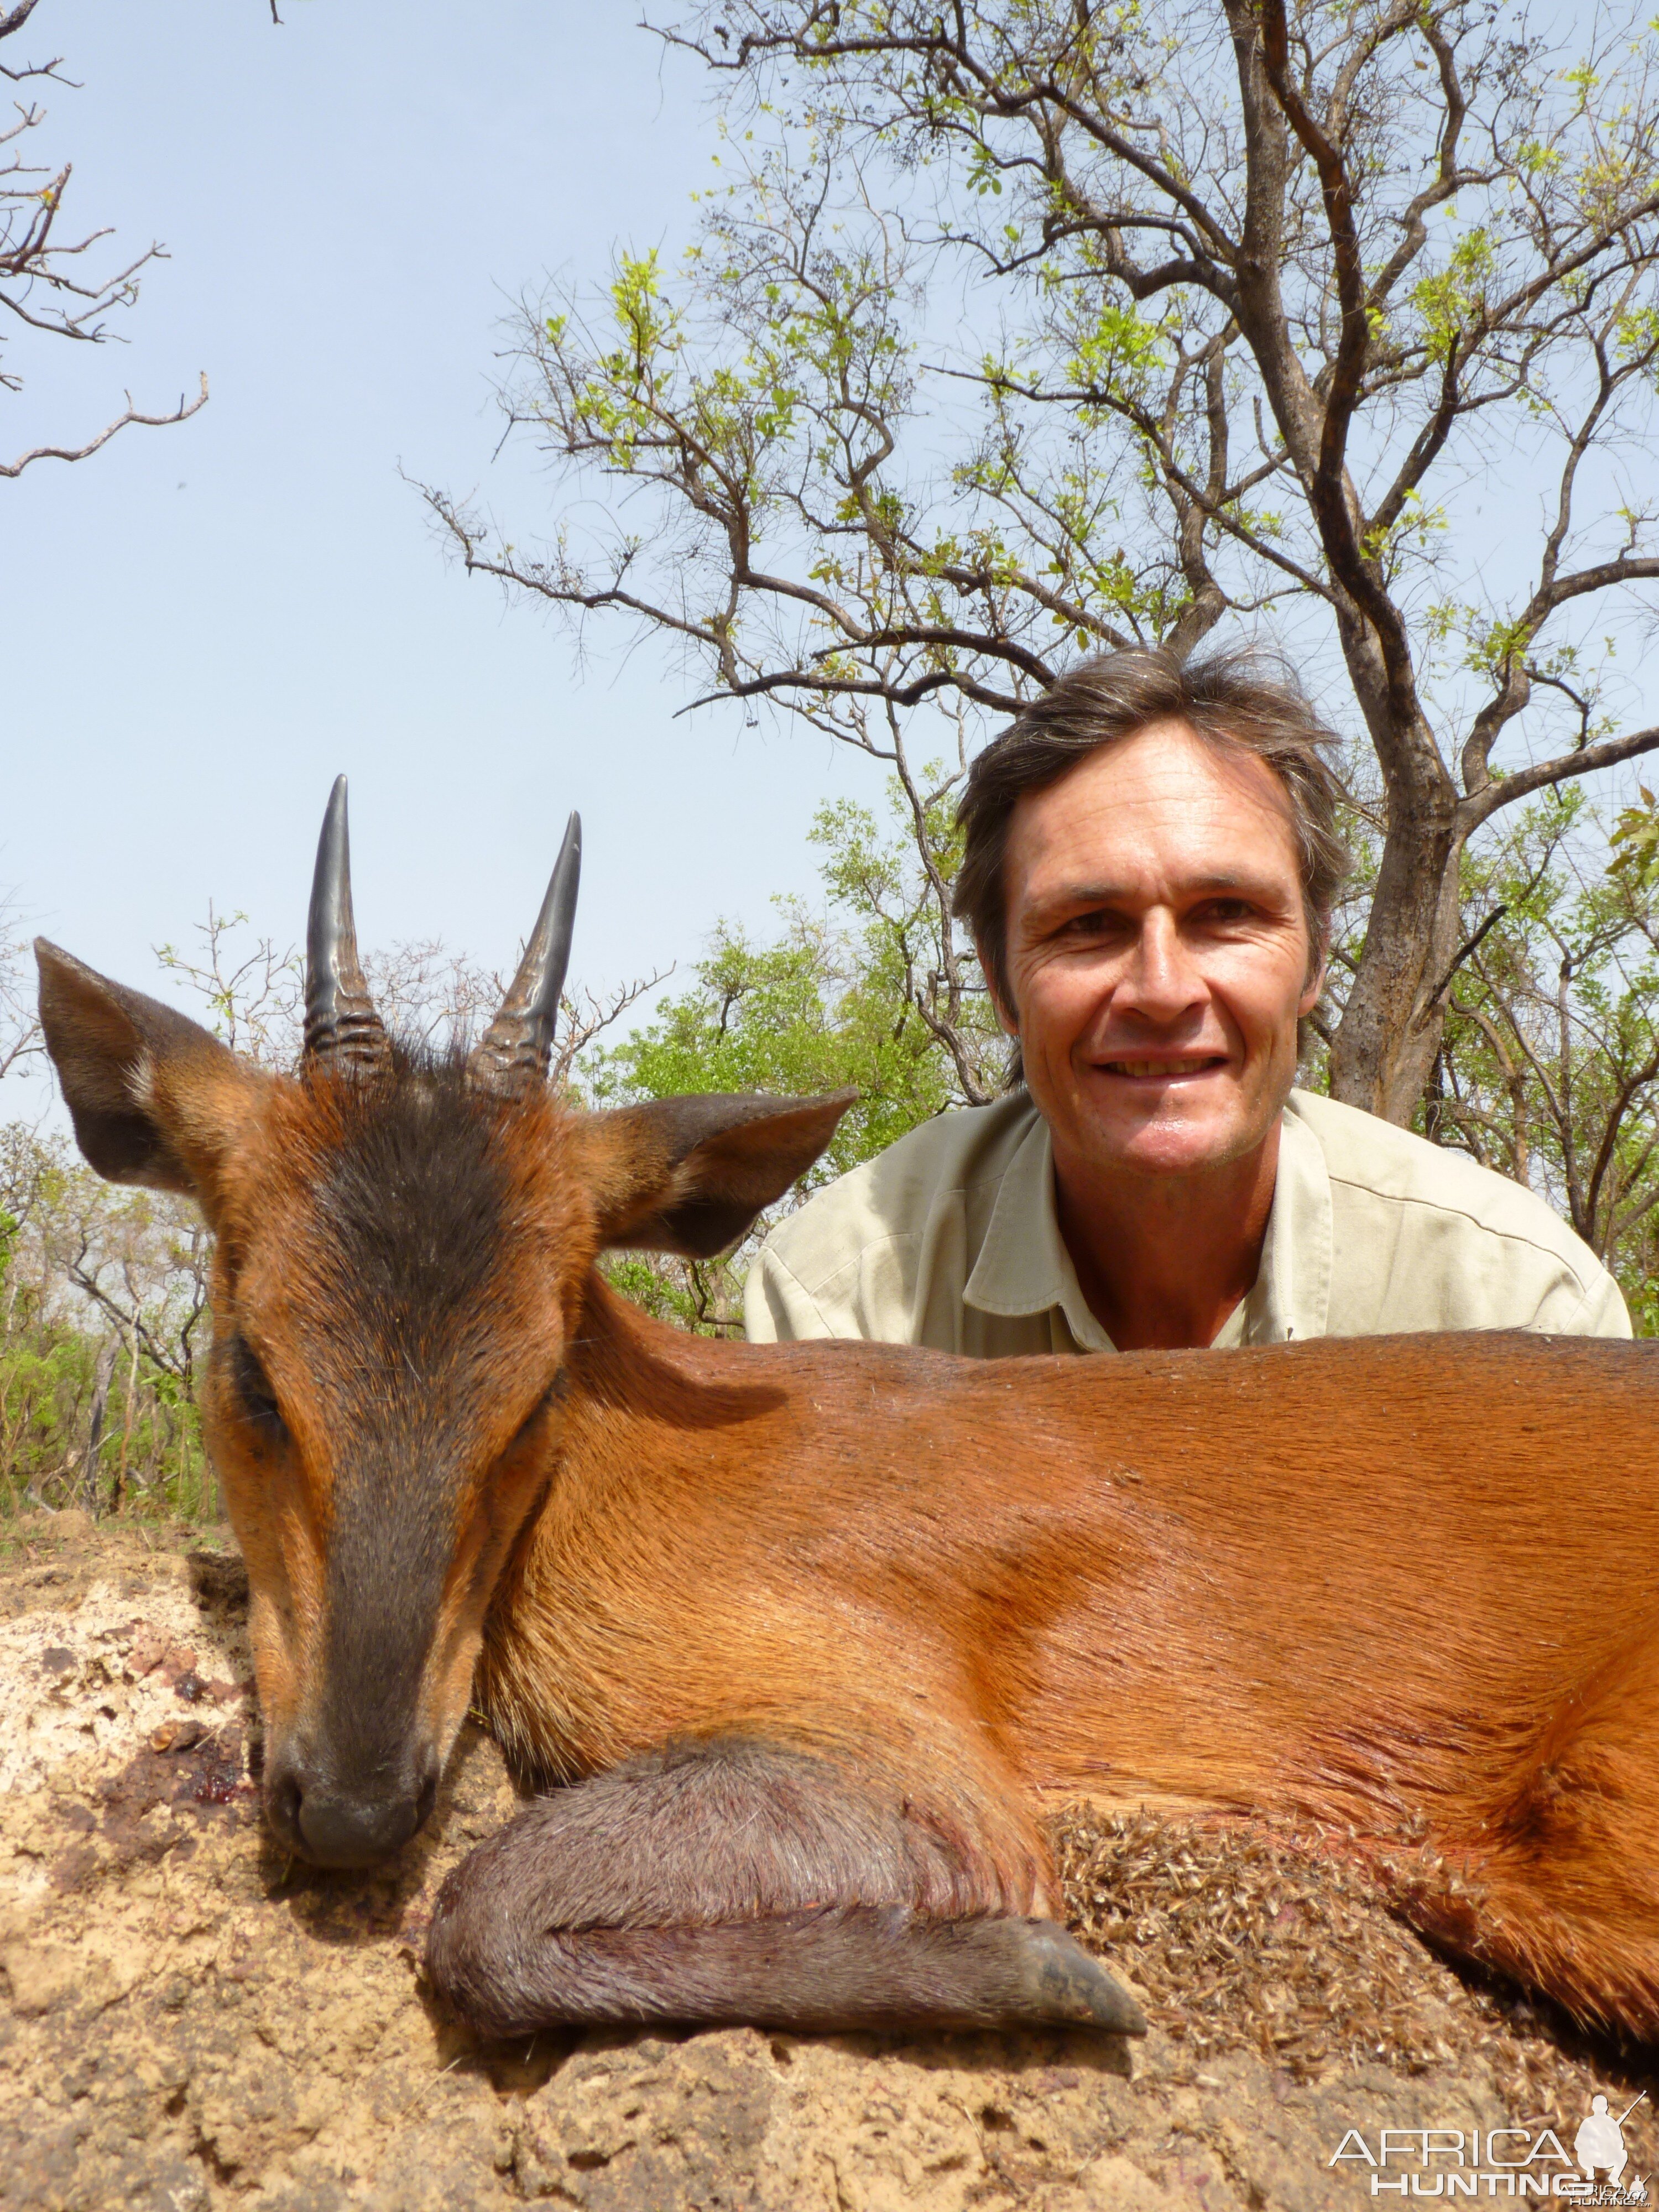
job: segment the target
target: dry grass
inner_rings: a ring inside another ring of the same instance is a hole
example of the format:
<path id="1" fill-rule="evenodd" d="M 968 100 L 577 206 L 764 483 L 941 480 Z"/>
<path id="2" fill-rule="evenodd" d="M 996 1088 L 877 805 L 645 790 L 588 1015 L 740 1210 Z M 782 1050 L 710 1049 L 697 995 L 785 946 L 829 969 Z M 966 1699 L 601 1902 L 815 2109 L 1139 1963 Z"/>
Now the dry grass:
<path id="1" fill-rule="evenodd" d="M 1586 2112 L 1591 2091 L 1625 2083 L 1650 2093 L 1632 2131 L 1632 2148 L 1653 2171 L 1652 2106 L 1659 2098 L 1659 2051 L 1584 2036 L 1553 2006 L 1450 1966 L 1390 1911 L 1379 1877 L 1356 1860 L 1334 1856 L 1307 1835 L 1251 1821 L 1171 1820 L 1147 1812 L 1108 1814 L 1078 1806 L 1060 1815 L 1052 1831 L 1073 1932 L 1112 1959 L 1144 1993 L 1152 2021 L 1189 2053 L 1195 2065 L 1233 2050 L 1252 2050 L 1304 2081 L 1366 2063 L 1411 2075 L 1480 2065 L 1516 2118 Z"/>

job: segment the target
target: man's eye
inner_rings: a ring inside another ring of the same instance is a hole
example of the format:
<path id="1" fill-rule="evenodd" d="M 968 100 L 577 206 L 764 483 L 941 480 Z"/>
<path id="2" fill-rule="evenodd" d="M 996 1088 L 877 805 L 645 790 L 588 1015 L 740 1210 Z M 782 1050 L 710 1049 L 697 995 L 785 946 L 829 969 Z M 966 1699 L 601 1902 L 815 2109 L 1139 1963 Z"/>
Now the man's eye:
<path id="1" fill-rule="evenodd" d="M 232 1375 L 245 1419 L 275 1442 L 288 1432 L 276 1395 L 264 1369 L 246 1340 L 239 1336 L 234 1340 L 231 1353 Z"/>

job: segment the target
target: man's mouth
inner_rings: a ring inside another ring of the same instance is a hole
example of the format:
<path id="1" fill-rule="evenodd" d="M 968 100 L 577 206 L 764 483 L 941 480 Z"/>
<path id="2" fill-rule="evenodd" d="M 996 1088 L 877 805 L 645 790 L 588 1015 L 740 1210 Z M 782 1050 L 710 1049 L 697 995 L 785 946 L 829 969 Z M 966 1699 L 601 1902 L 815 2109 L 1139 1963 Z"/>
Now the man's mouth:
<path id="1" fill-rule="evenodd" d="M 1141 1079 L 1173 1079 L 1202 1073 L 1225 1065 L 1224 1055 L 1208 1054 L 1153 1060 L 1128 1058 L 1109 1060 L 1100 1064 L 1109 1074 Z"/>

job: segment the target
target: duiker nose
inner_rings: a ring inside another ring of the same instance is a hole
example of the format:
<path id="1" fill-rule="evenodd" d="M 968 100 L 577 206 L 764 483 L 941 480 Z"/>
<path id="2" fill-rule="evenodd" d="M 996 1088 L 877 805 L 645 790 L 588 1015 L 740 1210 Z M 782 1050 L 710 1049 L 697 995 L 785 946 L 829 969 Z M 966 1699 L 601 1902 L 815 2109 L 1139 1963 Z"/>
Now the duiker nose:
<path id="1" fill-rule="evenodd" d="M 395 1852 L 418 1831 L 430 1814 L 435 1796 L 437 1777 L 434 1767 L 367 1788 L 344 1788 L 319 1774 L 307 1774 L 302 1762 L 295 1762 L 275 1779 L 272 1808 L 275 1824 L 312 1864 L 336 1869 L 370 1866 Z"/>
<path id="2" fill-rule="evenodd" d="M 395 1851 L 417 1831 L 423 1816 L 417 1797 L 402 1793 L 392 1798 L 372 1798 L 309 1792 L 301 1799 L 297 1823 L 306 1855 L 313 1863 L 331 1868 L 356 1868 L 370 1865 Z"/>

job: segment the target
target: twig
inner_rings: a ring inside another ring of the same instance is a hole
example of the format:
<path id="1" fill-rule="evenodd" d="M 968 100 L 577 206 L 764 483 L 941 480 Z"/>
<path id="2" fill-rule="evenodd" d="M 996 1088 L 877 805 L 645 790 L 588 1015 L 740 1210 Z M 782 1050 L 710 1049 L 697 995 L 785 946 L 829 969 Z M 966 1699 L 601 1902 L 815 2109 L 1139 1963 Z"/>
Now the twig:
<path id="1" fill-rule="evenodd" d="M 187 420 L 206 404 L 210 393 L 206 372 L 201 372 L 199 395 L 187 402 L 182 396 L 177 410 L 164 416 L 145 415 L 133 407 L 128 393 L 126 410 L 78 450 L 48 446 L 30 450 L 11 463 L 0 463 L 0 477 L 16 478 L 33 462 L 49 458 L 71 463 L 81 461 L 98 451 L 122 429 L 131 425 L 144 427 L 166 427 Z"/>

